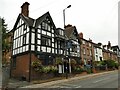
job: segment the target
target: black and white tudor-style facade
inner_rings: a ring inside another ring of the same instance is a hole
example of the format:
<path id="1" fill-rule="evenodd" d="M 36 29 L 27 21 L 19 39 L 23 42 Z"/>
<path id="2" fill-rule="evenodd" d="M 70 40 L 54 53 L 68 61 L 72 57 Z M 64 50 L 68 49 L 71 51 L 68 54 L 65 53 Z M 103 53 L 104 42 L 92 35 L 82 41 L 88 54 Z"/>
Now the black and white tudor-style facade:
<path id="1" fill-rule="evenodd" d="M 74 59 L 78 62 L 80 62 L 80 42 L 78 37 L 78 33 L 75 26 L 69 26 L 64 29 L 58 28 L 57 29 L 49 13 L 48 11 L 47 13 L 46 13 L 37 19 L 33 19 L 28 16 L 24 15 L 24 13 L 19 14 L 13 29 L 13 42 L 12 55 L 11 76 L 14 77 L 20 77 L 24 76 L 27 80 L 30 80 L 30 77 L 32 77 L 31 65 L 32 61 L 37 60 L 35 59 L 42 60 L 42 65 L 52 65 L 54 64 L 57 57 L 62 57 L 60 58 L 64 61 L 66 58 L 67 56 L 69 64 L 66 65 L 68 66 L 65 66 L 66 64 L 61 65 L 63 66 L 59 66 L 59 72 L 57 73 L 64 73 L 64 71 L 65 67 L 67 67 L 69 72 L 71 73 L 71 69 L 70 60 L 73 59 Z M 26 1 L 26 3 L 23 3 L 28 6 L 29 5 Z M 23 7 L 22 9 L 24 9 Z"/>

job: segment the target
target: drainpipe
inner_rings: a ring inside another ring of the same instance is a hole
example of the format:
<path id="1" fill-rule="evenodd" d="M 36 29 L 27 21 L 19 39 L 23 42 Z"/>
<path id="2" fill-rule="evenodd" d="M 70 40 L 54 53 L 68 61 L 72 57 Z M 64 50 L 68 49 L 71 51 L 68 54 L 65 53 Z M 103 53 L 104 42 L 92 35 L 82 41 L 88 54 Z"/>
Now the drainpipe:
<path id="1" fill-rule="evenodd" d="M 29 36 L 29 80 L 28 80 L 30 83 L 31 79 L 31 54 L 32 56 L 31 51 L 31 31 L 32 27 L 30 27 Z"/>

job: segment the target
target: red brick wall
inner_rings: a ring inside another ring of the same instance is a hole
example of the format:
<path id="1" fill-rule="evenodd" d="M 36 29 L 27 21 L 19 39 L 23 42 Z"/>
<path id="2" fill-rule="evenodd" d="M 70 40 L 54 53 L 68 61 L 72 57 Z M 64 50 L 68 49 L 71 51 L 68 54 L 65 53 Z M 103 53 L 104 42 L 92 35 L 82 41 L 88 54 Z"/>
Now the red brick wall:
<path id="1" fill-rule="evenodd" d="M 81 56 L 83 63 L 84 61 L 84 57 L 86 60 L 86 61 L 91 60 L 95 59 L 93 58 L 94 56 L 94 50 L 93 46 L 89 46 L 89 43 L 91 42 L 87 41 L 86 40 L 85 44 L 81 44 Z M 83 50 L 85 47 L 85 51 L 86 53 L 85 55 Z M 91 52 L 92 55 L 90 55 L 90 50 Z M 82 39 L 81 39 L 82 41 L 84 40 Z M 91 45 L 93 45 L 92 42 Z"/>
<path id="2" fill-rule="evenodd" d="M 21 78 L 23 76 L 25 76 L 28 81 L 29 75 L 29 56 L 31 55 L 27 54 L 26 55 L 18 56 L 16 58 L 16 67 L 12 67 L 12 69 L 11 73 L 12 77 Z"/>

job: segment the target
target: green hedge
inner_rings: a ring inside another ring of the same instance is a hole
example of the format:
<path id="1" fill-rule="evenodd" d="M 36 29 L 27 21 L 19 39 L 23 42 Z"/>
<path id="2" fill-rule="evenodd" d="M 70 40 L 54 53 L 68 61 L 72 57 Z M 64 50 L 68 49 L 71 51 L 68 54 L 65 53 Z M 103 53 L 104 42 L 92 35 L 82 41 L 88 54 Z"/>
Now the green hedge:
<path id="1" fill-rule="evenodd" d="M 107 67 L 111 69 L 116 68 L 118 69 L 119 64 L 117 63 L 113 60 L 103 60 L 105 61 L 101 61 L 100 64 L 101 65 L 107 65 Z"/>

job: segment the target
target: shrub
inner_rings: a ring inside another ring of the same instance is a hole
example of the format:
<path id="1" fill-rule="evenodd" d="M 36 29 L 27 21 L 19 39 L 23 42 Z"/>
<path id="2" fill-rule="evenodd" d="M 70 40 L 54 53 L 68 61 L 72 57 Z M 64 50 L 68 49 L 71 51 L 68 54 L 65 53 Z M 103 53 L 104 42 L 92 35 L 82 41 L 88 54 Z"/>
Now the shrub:
<path id="1" fill-rule="evenodd" d="M 50 72 L 50 67 L 49 66 L 45 66 L 44 65 L 43 70 L 42 72 L 46 73 Z"/>
<path id="2" fill-rule="evenodd" d="M 33 61 L 31 66 L 32 66 L 35 71 L 38 72 L 42 72 L 43 70 L 43 66 L 40 61 L 36 61 L 38 60 L 34 61 Z"/>
<path id="3" fill-rule="evenodd" d="M 86 70 L 82 69 L 84 68 L 79 67 L 75 67 L 74 70 L 75 71 L 73 72 L 80 73 Z"/>
<path id="4" fill-rule="evenodd" d="M 32 67 L 35 67 L 33 68 L 41 66 L 41 62 L 39 61 L 33 61 L 32 63 Z"/>
<path id="5" fill-rule="evenodd" d="M 87 69 L 86 71 L 88 74 L 92 73 L 92 70 L 91 69 Z"/>
<path id="6" fill-rule="evenodd" d="M 52 72 L 53 73 L 58 71 L 57 67 L 53 66 L 44 66 L 43 68 L 43 72 L 46 73 Z"/>
<path id="7" fill-rule="evenodd" d="M 56 65 L 61 64 L 62 66 L 63 62 L 61 57 L 57 57 L 56 60 L 56 62 L 54 63 L 58 64 Z"/>
<path id="8" fill-rule="evenodd" d="M 116 68 L 118 68 L 119 64 L 117 63 L 113 60 L 103 60 L 105 61 L 101 61 L 100 64 L 103 65 L 107 65 L 107 67 L 111 69 Z"/>

